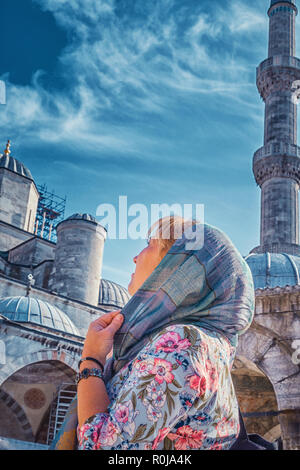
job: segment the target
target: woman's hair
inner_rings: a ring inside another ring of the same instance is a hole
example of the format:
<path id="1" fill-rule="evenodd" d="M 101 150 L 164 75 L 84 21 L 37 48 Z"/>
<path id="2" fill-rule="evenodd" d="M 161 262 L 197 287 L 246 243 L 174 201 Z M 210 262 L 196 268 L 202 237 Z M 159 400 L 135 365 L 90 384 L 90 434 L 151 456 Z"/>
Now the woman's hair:
<path id="1" fill-rule="evenodd" d="M 176 240 L 182 237 L 184 231 L 190 227 L 198 223 L 197 219 L 184 219 L 183 217 L 175 215 L 170 215 L 161 218 L 154 223 L 148 230 L 148 240 L 153 238 L 158 240 L 160 251 L 168 251 Z"/>

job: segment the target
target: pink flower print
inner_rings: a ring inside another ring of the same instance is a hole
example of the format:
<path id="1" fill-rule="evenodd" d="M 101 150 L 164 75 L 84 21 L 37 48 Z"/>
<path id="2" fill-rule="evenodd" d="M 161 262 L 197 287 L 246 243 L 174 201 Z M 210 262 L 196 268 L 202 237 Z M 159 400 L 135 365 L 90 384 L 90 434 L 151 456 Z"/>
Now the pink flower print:
<path id="1" fill-rule="evenodd" d="M 153 406 L 151 405 L 153 404 L 148 404 L 147 412 L 147 416 L 149 420 L 149 421 L 153 422 L 157 422 L 162 416 L 162 415 L 161 411 Z"/>
<path id="2" fill-rule="evenodd" d="M 160 430 L 159 431 L 159 432 L 153 443 L 152 448 L 152 450 L 154 450 L 156 449 L 158 444 L 167 436 L 170 430 L 170 428 L 164 428 Z"/>
<path id="3" fill-rule="evenodd" d="M 222 450 L 222 445 L 220 443 L 217 443 L 213 444 L 210 448 L 210 450 Z"/>
<path id="4" fill-rule="evenodd" d="M 185 350 L 191 345 L 190 341 L 187 339 L 181 339 L 180 335 L 174 331 L 170 331 L 162 336 L 160 338 L 156 343 L 156 348 L 155 352 L 157 352 L 161 350 L 165 352 L 169 352 Z"/>
<path id="5" fill-rule="evenodd" d="M 121 423 L 127 423 L 129 416 L 129 409 L 127 406 L 119 404 L 117 408 L 115 413 L 115 417 L 118 422 Z"/>
<path id="6" fill-rule="evenodd" d="M 216 428 L 218 438 L 219 437 L 225 437 L 229 436 L 230 432 L 229 433 L 229 428 L 228 424 L 229 424 L 226 417 L 225 417 L 221 420 L 219 421 Z"/>
<path id="7" fill-rule="evenodd" d="M 151 371 L 154 365 L 154 361 L 152 359 L 146 360 L 136 361 L 134 365 L 136 369 L 138 376 L 142 377 L 147 375 L 152 372 Z"/>
<path id="8" fill-rule="evenodd" d="M 151 398 L 153 395 L 153 394 L 157 394 L 161 389 L 160 385 L 154 380 L 152 380 L 149 385 L 146 386 L 147 396 L 148 394 Z"/>
<path id="9" fill-rule="evenodd" d="M 93 442 L 97 442 L 99 437 L 99 428 L 96 426 L 92 434 L 92 438 Z"/>
<path id="10" fill-rule="evenodd" d="M 159 408 L 163 406 L 166 400 L 166 398 L 165 394 L 158 383 L 154 380 L 146 387 L 147 395 L 147 400 L 151 402 L 154 407 L 159 407 Z"/>
<path id="11" fill-rule="evenodd" d="M 166 397 L 163 391 L 161 391 L 156 394 L 153 395 L 152 400 L 153 406 L 160 408 L 163 407 L 166 400 Z"/>
<path id="12" fill-rule="evenodd" d="M 218 387 L 218 383 L 219 379 L 217 370 L 216 368 L 212 366 L 211 361 L 207 360 L 206 361 L 206 367 L 208 382 L 208 386 L 210 391 L 214 392 L 216 391 Z"/>
<path id="13" fill-rule="evenodd" d="M 139 412 L 138 410 L 134 412 L 132 403 L 131 401 L 127 401 L 122 404 L 118 404 L 115 411 L 114 416 L 116 420 L 119 434 L 124 431 L 131 435 L 135 432 L 135 419 Z"/>
<path id="14" fill-rule="evenodd" d="M 102 446 L 111 446 L 116 442 L 117 438 L 117 429 L 114 425 L 109 419 L 103 426 L 101 430 L 100 441 Z"/>
<path id="15" fill-rule="evenodd" d="M 175 450 L 187 450 L 188 448 L 193 449 L 200 449 L 203 441 L 204 433 L 201 429 L 200 431 L 193 430 L 190 426 L 186 425 L 177 429 L 177 433 L 169 433 L 168 436 L 169 439 L 175 441 Z"/>
<path id="16" fill-rule="evenodd" d="M 174 375 L 171 373 L 172 369 L 172 364 L 168 361 L 159 358 L 155 358 L 154 361 L 154 365 L 150 372 L 150 373 L 155 375 L 154 379 L 160 384 L 164 383 L 162 382 L 171 383 L 174 379 Z"/>
<path id="17" fill-rule="evenodd" d="M 200 397 L 204 395 L 206 391 L 206 378 L 203 376 L 200 377 L 200 376 L 196 374 L 191 377 L 190 378 L 190 384 L 189 382 L 190 387 L 198 392 L 197 396 L 198 395 Z"/>

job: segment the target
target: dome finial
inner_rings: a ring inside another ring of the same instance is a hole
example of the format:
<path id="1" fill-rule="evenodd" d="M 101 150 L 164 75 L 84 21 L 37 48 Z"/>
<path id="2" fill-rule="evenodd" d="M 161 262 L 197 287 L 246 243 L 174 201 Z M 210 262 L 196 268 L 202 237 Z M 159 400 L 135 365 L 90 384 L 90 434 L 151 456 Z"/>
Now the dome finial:
<path id="1" fill-rule="evenodd" d="M 7 142 L 6 149 L 4 151 L 4 155 L 9 156 L 11 152 L 10 149 L 11 142 L 9 139 Z"/>

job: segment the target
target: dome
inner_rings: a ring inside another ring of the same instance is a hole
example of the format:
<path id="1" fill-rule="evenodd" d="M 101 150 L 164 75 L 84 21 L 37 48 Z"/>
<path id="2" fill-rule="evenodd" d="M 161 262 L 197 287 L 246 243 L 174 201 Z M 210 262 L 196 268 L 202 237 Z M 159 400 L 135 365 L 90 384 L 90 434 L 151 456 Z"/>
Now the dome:
<path id="1" fill-rule="evenodd" d="M 82 214 L 80 213 L 76 213 L 70 216 L 66 219 L 64 220 L 85 220 L 85 221 L 97 223 L 96 218 L 91 215 L 86 213 Z"/>
<path id="2" fill-rule="evenodd" d="M 73 323 L 63 311 L 45 301 L 33 297 L 16 296 L 10 297 L 0 298 L 0 314 L 13 321 L 23 323 L 34 323 L 48 328 L 57 330 L 72 334 L 77 336 L 81 336 L 79 332 Z"/>
<path id="3" fill-rule="evenodd" d="M 115 306 L 121 308 L 123 308 L 128 301 L 130 300 L 131 296 L 125 288 L 118 284 L 108 280 L 101 279 L 100 285 L 99 298 L 99 305 L 106 305 Z"/>
<path id="4" fill-rule="evenodd" d="M 16 159 L 7 154 L 3 154 L 5 155 L 0 156 L 0 168 L 4 168 L 20 175 L 30 179 L 33 180 L 33 178 L 29 170 L 20 162 Z"/>
<path id="5" fill-rule="evenodd" d="M 300 284 L 300 277 L 299 273 L 300 267 L 300 257 L 287 254 L 270 253 L 266 252 L 260 254 L 252 253 L 245 257 L 252 273 L 255 289 L 263 289 L 267 287 L 271 288 L 298 285 Z"/>

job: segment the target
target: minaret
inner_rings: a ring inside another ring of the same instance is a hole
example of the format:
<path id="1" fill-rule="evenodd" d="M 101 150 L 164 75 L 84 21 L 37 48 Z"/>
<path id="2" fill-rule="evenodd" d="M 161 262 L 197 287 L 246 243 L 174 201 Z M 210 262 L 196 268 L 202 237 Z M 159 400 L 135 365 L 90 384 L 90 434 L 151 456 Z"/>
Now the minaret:
<path id="1" fill-rule="evenodd" d="M 298 195 L 300 180 L 300 149 L 297 145 L 297 100 L 299 92 L 300 78 L 300 60 L 295 57 L 295 21 L 297 13 L 296 0 L 272 0 L 268 11 L 269 21 L 269 57 L 260 64 L 257 69 L 257 85 L 259 92 L 265 103 L 264 146 L 255 152 L 253 160 L 253 170 L 256 181 L 261 189 L 261 213 L 260 246 L 251 251 L 257 253 L 270 252 L 300 255 L 299 234 L 299 214 Z"/>

